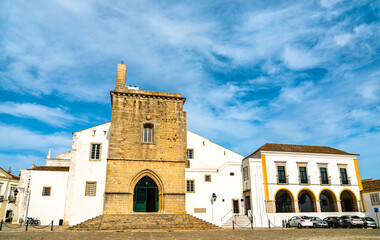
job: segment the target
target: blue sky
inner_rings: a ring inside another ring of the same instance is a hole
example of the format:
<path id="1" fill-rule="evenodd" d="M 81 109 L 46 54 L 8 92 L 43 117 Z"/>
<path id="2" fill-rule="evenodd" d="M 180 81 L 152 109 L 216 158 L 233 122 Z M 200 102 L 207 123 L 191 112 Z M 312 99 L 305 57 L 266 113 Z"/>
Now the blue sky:
<path id="1" fill-rule="evenodd" d="M 70 150 L 73 132 L 109 121 L 111 116 L 109 91 L 114 89 L 116 66 L 122 60 L 128 65 L 127 84 L 146 90 L 181 93 L 187 100 L 185 106 L 188 118 L 188 129 L 246 156 L 267 142 L 330 146 L 361 155 L 358 160 L 362 178 L 380 178 L 380 5 L 380 1 L 348 1 L 332 0 L 310 1 L 184 1 L 111 1 L 78 1 L 74 0 L 34 1 L 2 0 L 0 4 L 0 166 L 7 170 L 10 166 L 17 175 L 19 168 L 28 168 L 33 164 L 42 165 L 50 147 L 54 156 Z"/>

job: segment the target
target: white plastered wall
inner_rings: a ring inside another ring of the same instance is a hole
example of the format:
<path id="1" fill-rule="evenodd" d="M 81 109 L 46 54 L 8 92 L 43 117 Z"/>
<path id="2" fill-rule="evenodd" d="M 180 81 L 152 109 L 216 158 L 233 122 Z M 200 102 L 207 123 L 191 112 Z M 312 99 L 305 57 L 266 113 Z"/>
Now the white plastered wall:
<path id="1" fill-rule="evenodd" d="M 186 193 L 186 209 L 187 213 L 209 222 L 213 223 L 220 226 L 232 216 L 232 199 L 239 199 L 240 212 L 243 213 L 244 209 L 240 206 L 240 199 L 242 198 L 241 175 L 241 166 L 242 156 L 214 143 L 208 139 L 189 131 L 187 131 L 187 147 L 194 150 L 194 159 L 190 159 L 190 168 L 185 168 L 185 173 L 186 179 L 195 181 L 195 193 Z M 205 175 L 211 175 L 211 182 L 205 182 Z M 216 201 L 212 203 L 211 198 L 214 192 L 217 197 Z M 196 209 L 202 209 L 206 212 L 195 212 Z"/>
<path id="2" fill-rule="evenodd" d="M 74 225 L 102 214 L 103 210 L 104 195 L 108 153 L 110 122 L 77 132 L 73 132 L 73 138 L 71 158 L 66 200 L 65 219 L 65 224 Z M 90 160 L 90 155 L 91 143 L 101 143 L 101 159 L 96 161 Z M 85 196 L 86 181 L 92 182 L 96 182 L 96 196 Z"/>
<path id="3" fill-rule="evenodd" d="M 66 171 L 38 171 L 32 170 L 30 173 L 30 197 L 29 204 L 28 217 L 33 217 L 38 219 L 41 221 L 41 225 L 46 225 L 54 221 L 54 225 L 59 224 L 59 220 L 64 218 L 65 201 L 68 172 Z M 50 196 L 43 196 L 43 187 L 51 187 Z M 25 200 L 28 201 L 28 198 Z M 27 207 L 27 201 L 26 204 Z"/>
<path id="4" fill-rule="evenodd" d="M 380 197 L 380 190 L 376 191 L 369 192 L 363 193 L 362 194 L 362 199 L 365 207 L 366 213 L 366 215 L 372 217 L 376 222 L 378 227 L 379 225 L 380 227 L 380 211 L 379 213 L 378 211 L 376 216 L 375 208 L 379 208 L 377 209 L 380 210 L 380 204 L 372 204 L 372 202 L 370 196 L 371 194 L 375 194 L 377 193 Z"/>

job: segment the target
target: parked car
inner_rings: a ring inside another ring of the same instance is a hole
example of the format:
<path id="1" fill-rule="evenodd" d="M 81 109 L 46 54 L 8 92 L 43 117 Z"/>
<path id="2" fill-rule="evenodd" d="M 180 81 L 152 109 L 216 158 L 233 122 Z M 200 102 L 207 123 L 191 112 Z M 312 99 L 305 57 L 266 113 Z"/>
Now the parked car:
<path id="1" fill-rule="evenodd" d="M 326 221 L 328 224 L 329 229 L 331 227 L 336 228 L 340 227 L 345 228 L 349 227 L 349 224 L 348 220 L 342 219 L 339 217 L 327 217 L 322 220 Z"/>
<path id="2" fill-rule="evenodd" d="M 300 228 L 307 227 L 313 227 L 313 223 L 311 219 L 309 217 L 305 216 L 295 216 L 288 220 L 287 227 L 296 227 Z"/>
<path id="3" fill-rule="evenodd" d="M 364 222 L 363 221 L 359 216 L 353 215 L 345 215 L 340 217 L 342 218 L 340 219 L 344 219 L 347 220 L 350 228 L 355 227 L 362 228 L 364 226 Z"/>
<path id="4" fill-rule="evenodd" d="M 364 228 L 371 227 L 374 229 L 377 227 L 376 223 L 374 219 L 370 217 L 366 217 L 362 218 L 362 219 L 364 223 Z"/>
<path id="5" fill-rule="evenodd" d="M 313 227 L 316 228 L 328 228 L 329 226 L 327 222 L 325 221 L 324 221 L 318 217 L 308 217 L 312 220 L 313 224 Z"/>

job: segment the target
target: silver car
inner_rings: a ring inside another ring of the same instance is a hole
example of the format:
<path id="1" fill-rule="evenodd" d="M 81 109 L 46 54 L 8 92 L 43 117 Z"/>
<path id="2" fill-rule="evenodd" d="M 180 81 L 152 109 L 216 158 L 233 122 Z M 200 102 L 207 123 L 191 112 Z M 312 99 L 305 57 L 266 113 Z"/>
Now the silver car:
<path id="1" fill-rule="evenodd" d="M 349 222 L 349 226 L 350 228 L 355 227 L 361 228 L 365 225 L 364 224 L 363 220 L 359 217 L 355 215 L 345 215 L 340 217 L 342 218 L 340 219 L 344 219 L 348 221 Z"/>
<path id="2" fill-rule="evenodd" d="M 308 217 L 312 220 L 313 223 L 313 227 L 316 228 L 328 228 L 329 226 L 328 222 L 324 221 L 318 217 Z"/>
<path id="3" fill-rule="evenodd" d="M 296 227 L 300 228 L 307 227 L 313 227 L 313 223 L 309 216 L 295 216 L 288 220 L 287 228 L 288 227 Z"/>
<path id="4" fill-rule="evenodd" d="M 364 223 L 364 228 L 371 227 L 374 229 L 377 227 L 376 223 L 374 219 L 370 217 L 366 217 L 362 218 L 362 219 Z"/>

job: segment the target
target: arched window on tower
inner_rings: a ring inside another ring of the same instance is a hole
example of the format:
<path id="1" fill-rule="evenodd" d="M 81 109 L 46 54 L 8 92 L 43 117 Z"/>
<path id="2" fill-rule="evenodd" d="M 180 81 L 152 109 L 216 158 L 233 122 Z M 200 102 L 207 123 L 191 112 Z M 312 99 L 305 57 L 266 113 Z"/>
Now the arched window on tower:
<path id="1" fill-rule="evenodd" d="M 153 143 L 154 133 L 154 127 L 152 123 L 145 123 L 143 124 L 142 135 L 142 142 L 145 143 Z"/>

